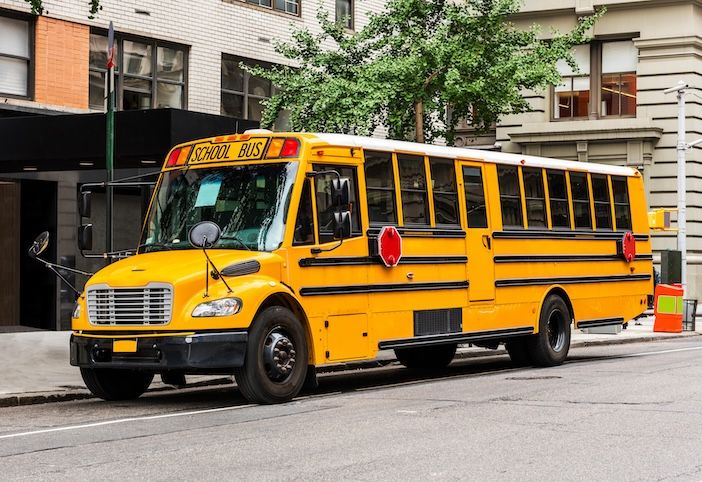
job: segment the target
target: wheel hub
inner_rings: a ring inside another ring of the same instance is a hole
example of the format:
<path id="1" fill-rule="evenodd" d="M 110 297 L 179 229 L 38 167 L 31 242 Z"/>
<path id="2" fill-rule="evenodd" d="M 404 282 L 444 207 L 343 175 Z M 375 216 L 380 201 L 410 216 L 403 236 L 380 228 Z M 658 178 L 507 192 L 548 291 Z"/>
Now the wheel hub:
<path id="1" fill-rule="evenodd" d="M 562 316 L 559 311 L 555 311 L 550 314 L 548 324 L 548 336 L 549 342 L 554 351 L 559 352 L 564 348 L 566 335 Z"/>
<path id="2" fill-rule="evenodd" d="M 296 354 L 292 340 L 286 334 L 273 330 L 266 338 L 264 346 L 264 364 L 269 378 L 274 381 L 281 381 L 287 378 L 292 373 L 296 360 L 295 358 Z"/>

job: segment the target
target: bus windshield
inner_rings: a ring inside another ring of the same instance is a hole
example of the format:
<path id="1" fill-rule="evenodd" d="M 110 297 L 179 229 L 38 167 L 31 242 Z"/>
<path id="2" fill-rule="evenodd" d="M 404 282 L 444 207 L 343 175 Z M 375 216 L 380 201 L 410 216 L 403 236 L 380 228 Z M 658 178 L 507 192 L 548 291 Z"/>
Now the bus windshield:
<path id="1" fill-rule="evenodd" d="M 213 221 L 222 229 L 222 236 L 212 248 L 240 249 L 266 251 L 277 249 L 282 244 L 289 198 L 297 170 L 297 162 L 187 169 L 165 172 L 151 207 L 138 252 L 147 252 L 174 249 L 189 249 L 188 233 L 191 227 L 202 221 Z"/>

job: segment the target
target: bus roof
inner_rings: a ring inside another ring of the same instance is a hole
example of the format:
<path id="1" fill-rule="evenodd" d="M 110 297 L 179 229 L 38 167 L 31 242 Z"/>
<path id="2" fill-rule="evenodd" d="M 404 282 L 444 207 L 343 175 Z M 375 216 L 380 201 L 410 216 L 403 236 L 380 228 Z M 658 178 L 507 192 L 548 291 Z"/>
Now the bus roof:
<path id="1" fill-rule="evenodd" d="M 373 150 L 423 154 L 421 155 L 468 160 L 474 160 L 502 164 L 520 165 L 531 167 L 584 171 L 594 173 L 624 176 L 638 176 L 638 171 L 628 167 L 554 159 L 541 157 L 491 151 L 424 144 L 376 138 L 338 134 L 314 133 L 316 134 L 307 134 L 307 141 L 314 142 L 315 138 L 323 143 L 334 146 L 347 146 Z"/>

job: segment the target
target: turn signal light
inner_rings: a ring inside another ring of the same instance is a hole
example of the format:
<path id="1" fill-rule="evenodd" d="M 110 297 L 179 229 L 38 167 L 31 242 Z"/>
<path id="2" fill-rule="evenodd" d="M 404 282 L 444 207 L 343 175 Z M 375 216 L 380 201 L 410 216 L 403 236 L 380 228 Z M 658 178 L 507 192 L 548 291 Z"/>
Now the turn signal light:
<path id="1" fill-rule="evenodd" d="M 266 155 L 266 158 L 276 158 L 280 157 L 280 153 L 283 146 L 284 139 L 280 138 L 271 139 Z"/>

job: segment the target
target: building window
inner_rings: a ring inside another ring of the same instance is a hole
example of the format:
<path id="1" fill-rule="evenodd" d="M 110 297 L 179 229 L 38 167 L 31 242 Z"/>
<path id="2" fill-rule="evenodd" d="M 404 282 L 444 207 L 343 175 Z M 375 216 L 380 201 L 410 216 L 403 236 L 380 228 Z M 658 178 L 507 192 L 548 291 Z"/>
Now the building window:
<path id="1" fill-rule="evenodd" d="M 391 153 L 383 152 L 379 152 L 365 151 L 365 171 L 368 211 L 370 223 L 393 224 L 397 224 L 397 213 L 395 199 L 395 186 Z"/>
<path id="2" fill-rule="evenodd" d="M 556 64 L 562 78 L 561 83 L 553 89 L 553 119 L 597 118 L 611 116 L 636 116 L 636 67 L 638 59 L 638 51 L 631 40 L 623 41 L 594 41 L 589 44 L 576 46 L 572 52 L 578 68 L 577 73 L 563 59 Z"/>
<path id="3" fill-rule="evenodd" d="M 509 166 L 498 166 L 497 169 L 501 208 L 502 214 L 503 228 L 511 227 L 512 228 L 523 228 L 523 217 L 521 199 L 521 192 L 517 167 Z"/>
<path id="4" fill-rule="evenodd" d="M 31 63 L 30 42 L 30 21 L 0 16 L 0 95 L 6 95 L 24 97 L 30 97 L 30 67 Z"/>
<path id="5" fill-rule="evenodd" d="M 261 120 L 263 111 L 262 100 L 270 98 L 275 92 L 275 88 L 269 80 L 259 77 L 250 74 L 240 67 L 240 63 L 252 66 L 259 66 L 263 68 L 271 68 L 272 64 L 265 62 L 227 55 L 223 55 L 221 69 L 221 114 L 239 118 L 257 121 Z"/>
<path id="6" fill-rule="evenodd" d="M 165 43 L 150 39 L 140 39 L 118 35 L 115 39 L 116 52 L 115 57 L 116 62 L 115 73 L 116 109 L 127 110 L 171 107 L 173 108 L 185 108 L 186 68 L 186 47 Z M 90 66 L 89 77 L 90 85 L 89 92 L 91 108 L 103 110 L 106 104 L 107 39 L 105 35 L 93 33 L 90 36 Z"/>
<path id="7" fill-rule="evenodd" d="M 292 15 L 299 15 L 299 0 L 246 0 L 246 2 L 252 4 L 282 12 Z"/>
<path id="8" fill-rule="evenodd" d="M 335 18 L 336 22 L 341 23 L 345 27 L 349 29 L 354 29 L 353 0 L 336 0 L 335 7 Z"/>

